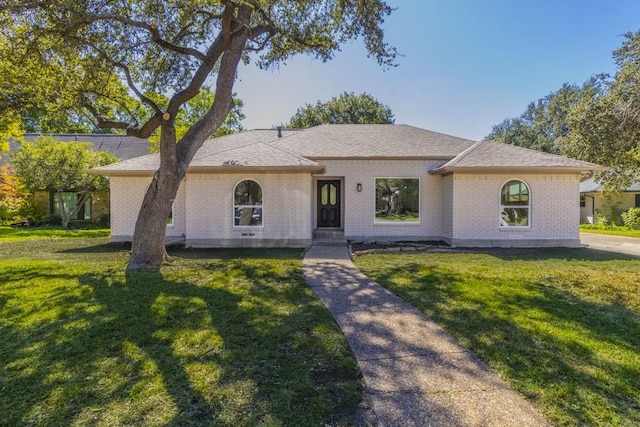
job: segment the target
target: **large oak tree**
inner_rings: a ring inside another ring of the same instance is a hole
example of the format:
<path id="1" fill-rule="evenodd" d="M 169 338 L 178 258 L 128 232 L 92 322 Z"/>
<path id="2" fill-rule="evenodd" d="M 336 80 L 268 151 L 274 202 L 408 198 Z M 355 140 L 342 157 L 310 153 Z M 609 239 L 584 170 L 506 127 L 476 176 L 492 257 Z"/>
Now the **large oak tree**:
<path id="1" fill-rule="evenodd" d="M 329 60 L 345 41 L 361 37 L 369 54 L 382 65 L 392 66 L 397 52 L 384 41 L 381 25 L 392 9 L 382 0 L 114 0 L 5 0 L 0 7 L 0 26 L 4 29 L 0 39 L 0 60 L 12 70 L 22 69 L 20 76 L 10 75 L 14 85 L 1 83 L 0 91 L 7 99 L 0 111 L 23 104 L 30 99 L 39 99 L 69 108 L 80 107 L 92 114 L 100 127 L 125 130 L 127 134 L 145 138 L 160 129 L 160 166 L 153 178 L 144 198 L 134 231 L 130 269 L 160 265 L 165 255 L 164 232 L 172 201 L 194 155 L 207 137 L 220 127 L 233 105 L 232 90 L 239 62 L 255 59 L 260 67 L 276 66 L 297 54 L 309 54 L 323 61 Z M 195 97 L 207 79 L 212 79 L 215 98 L 204 115 L 179 139 L 176 135 L 176 117 L 187 101 Z M 141 122 L 136 114 L 129 114 L 127 100 L 131 96 L 143 104 L 147 114 Z M 170 96 L 167 108 L 161 108 L 149 94 Z M 119 81 L 126 81 L 126 94 L 116 88 Z"/>

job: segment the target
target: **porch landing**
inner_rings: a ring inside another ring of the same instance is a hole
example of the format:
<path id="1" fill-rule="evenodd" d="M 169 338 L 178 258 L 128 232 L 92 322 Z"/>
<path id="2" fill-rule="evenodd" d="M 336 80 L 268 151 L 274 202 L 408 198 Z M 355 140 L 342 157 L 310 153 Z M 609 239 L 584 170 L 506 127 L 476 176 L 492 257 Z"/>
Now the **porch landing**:
<path id="1" fill-rule="evenodd" d="M 312 246 L 333 246 L 344 247 L 348 246 L 348 244 L 344 234 L 344 230 L 340 229 L 315 229 L 313 232 Z"/>

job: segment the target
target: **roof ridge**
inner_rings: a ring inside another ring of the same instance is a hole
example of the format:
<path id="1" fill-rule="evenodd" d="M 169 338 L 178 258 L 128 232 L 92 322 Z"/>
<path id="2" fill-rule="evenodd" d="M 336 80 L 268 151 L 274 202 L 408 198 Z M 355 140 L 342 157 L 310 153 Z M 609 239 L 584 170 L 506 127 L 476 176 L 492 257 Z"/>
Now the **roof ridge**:
<path id="1" fill-rule="evenodd" d="M 454 165 L 462 160 L 466 157 L 472 152 L 474 151 L 486 142 L 488 140 L 484 140 L 480 141 L 475 141 L 472 145 L 461 152 L 453 158 L 437 168 L 438 169 L 446 166 L 450 166 Z"/>
<path id="2" fill-rule="evenodd" d="M 222 153 L 233 151 L 242 148 L 260 143 L 262 141 L 248 141 L 245 143 L 234 143 L 234 146 L 230 148 L 217 151 L 215 153 L 205 154 L 198 156 L 198 151 L 192 160 L 198 159 L 202 159 Z M 243 131 L 221 136 L 216 138 L 209 138 L 204 141 L 202 145 L 198 150 L 202 149 L 207 142 L 208 141 L 214 141 L 217 139 L 227 139 L 224 137 L 231 137 L 245 133 L 270 131 L 272 129 L 251 129 L 249 130 Z M 273 139 L 278 139 L 277 134 Z"/>
<path id="3" fill-rule="evenodd" d="M 299 159 L 319 165 L 319 163 L 315 162 L 315 161 L 303 156 L 299 155 L 287 150 L 269 143 L 261 141 L 257 141 L 256 143 L 264 144 L 265 145 L 269 146 L 269 147 L 280 151 L 286 154 Z M 277 139 L 281 139 L 285 137 L 283 136 L 284 137 L 280 137 Z"/>

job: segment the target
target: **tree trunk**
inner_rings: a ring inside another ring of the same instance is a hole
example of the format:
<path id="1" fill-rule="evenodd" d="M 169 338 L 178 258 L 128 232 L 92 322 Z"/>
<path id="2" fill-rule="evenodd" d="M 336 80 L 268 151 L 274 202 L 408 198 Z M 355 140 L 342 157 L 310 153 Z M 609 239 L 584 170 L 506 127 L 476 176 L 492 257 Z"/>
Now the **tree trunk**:
<path id="1" fill-rule="evenodd" d="M 66 210 L 63 200 L 61 191 L 56 191 L 56 196 L 60 212 L 61 222 L 61 224 L 64 229 L 68 229 L 68 227 L 71 216 Z"/>
<path id="2" fill-rule="evenodd" d="M 157 171 L 145 195 L 136 223 L 132 245 L 132 255 L 126 270 L 159 267 L 166 258 L 165 240 L 166 224 L 171 210 L 171 206 L 179 187 L 181 179 L 176 170 L 170 171 Z"/>
<path id="3" fill-rule="evenodd" d="M 217 72 L 216 87 L 214 102 L 207 113 L 196 124 L 192 125 L 177 144 L 175 124 L 175 118 L 182 104 L 195 96 L 214 66 L 215 61 L 205 62 L 195 74 L 191 83 L 182 91 L 175 94 L 170 101 L 166 112 L 162 114 L 160 142 L 160 167 L 156 173 L 145 195 L 136 223 L 133 239 L 131 256 L 127 269 L 158 268 L 167 256 L 165 245 L 166 222 L 181 181 L 186 175 L 188 167 L 195 154 L 205 141 L 224 121 L 233 106 L 232 90 L 238 65 L 241 58 L 247 38 L 252 8 L 246 4 L 239 7 L 237 19 L 241 23 L 232 28 L 230 20 L 223 25 L 223 37 L 220 39 L 225 52 L 221 55 Z M 229 2 L 224 13 L 235 10 L 235 6 Z M 213 55 L 219 45 L 215 41 L 210 49 Z"/>
<path id="4" fill-rule="evenodd" d="M 170 116 L 168 120 L 162 122 L 160 142 L 161 146 L 161 156 L 160 167 L 156 172 L 145 194 L 136 222 L 132 244 L 132 254 L 126 270 L 133 270 L 145 268 L 158 268 L 167 256 L 165 245 L 166 224 L 171 210 L 171 206 L 175 197 L 184 174 L 181 175 L 176 153 L 176 138 L 174 118 Z"/>

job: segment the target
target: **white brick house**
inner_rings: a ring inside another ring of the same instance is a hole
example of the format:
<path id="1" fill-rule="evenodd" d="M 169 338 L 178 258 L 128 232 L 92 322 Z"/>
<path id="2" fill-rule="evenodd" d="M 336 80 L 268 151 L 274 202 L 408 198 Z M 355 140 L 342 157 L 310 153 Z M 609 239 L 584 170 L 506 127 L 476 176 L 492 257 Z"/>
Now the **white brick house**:
<path id="1" fill-rule="evenodd" d="M 509 247 L 579 246 L 579 206 L 577 202 L 581 173 L 601 170 L 598 165 L 489 141 L 476 142 L 404 125 L 322 125 L 299 131 L 254 130 L 206 141 L 196 155 L 174 201 L 173 213 L 167 224 L 167 241 L 180 240 L 190 247 L 263 247 L 275 246 L 306 247 L 311 243 L 314 230 L 330 229 L 343 231 L 348 240 L 443 240 L 454 246 Z M 159 155 L 149 155 L 96 169 L 92 172 L 109 176 L 111 183 L 111 241 L 127 241 L 132 238 L 134 226 L 144 193 L 159 163 Z"/>

